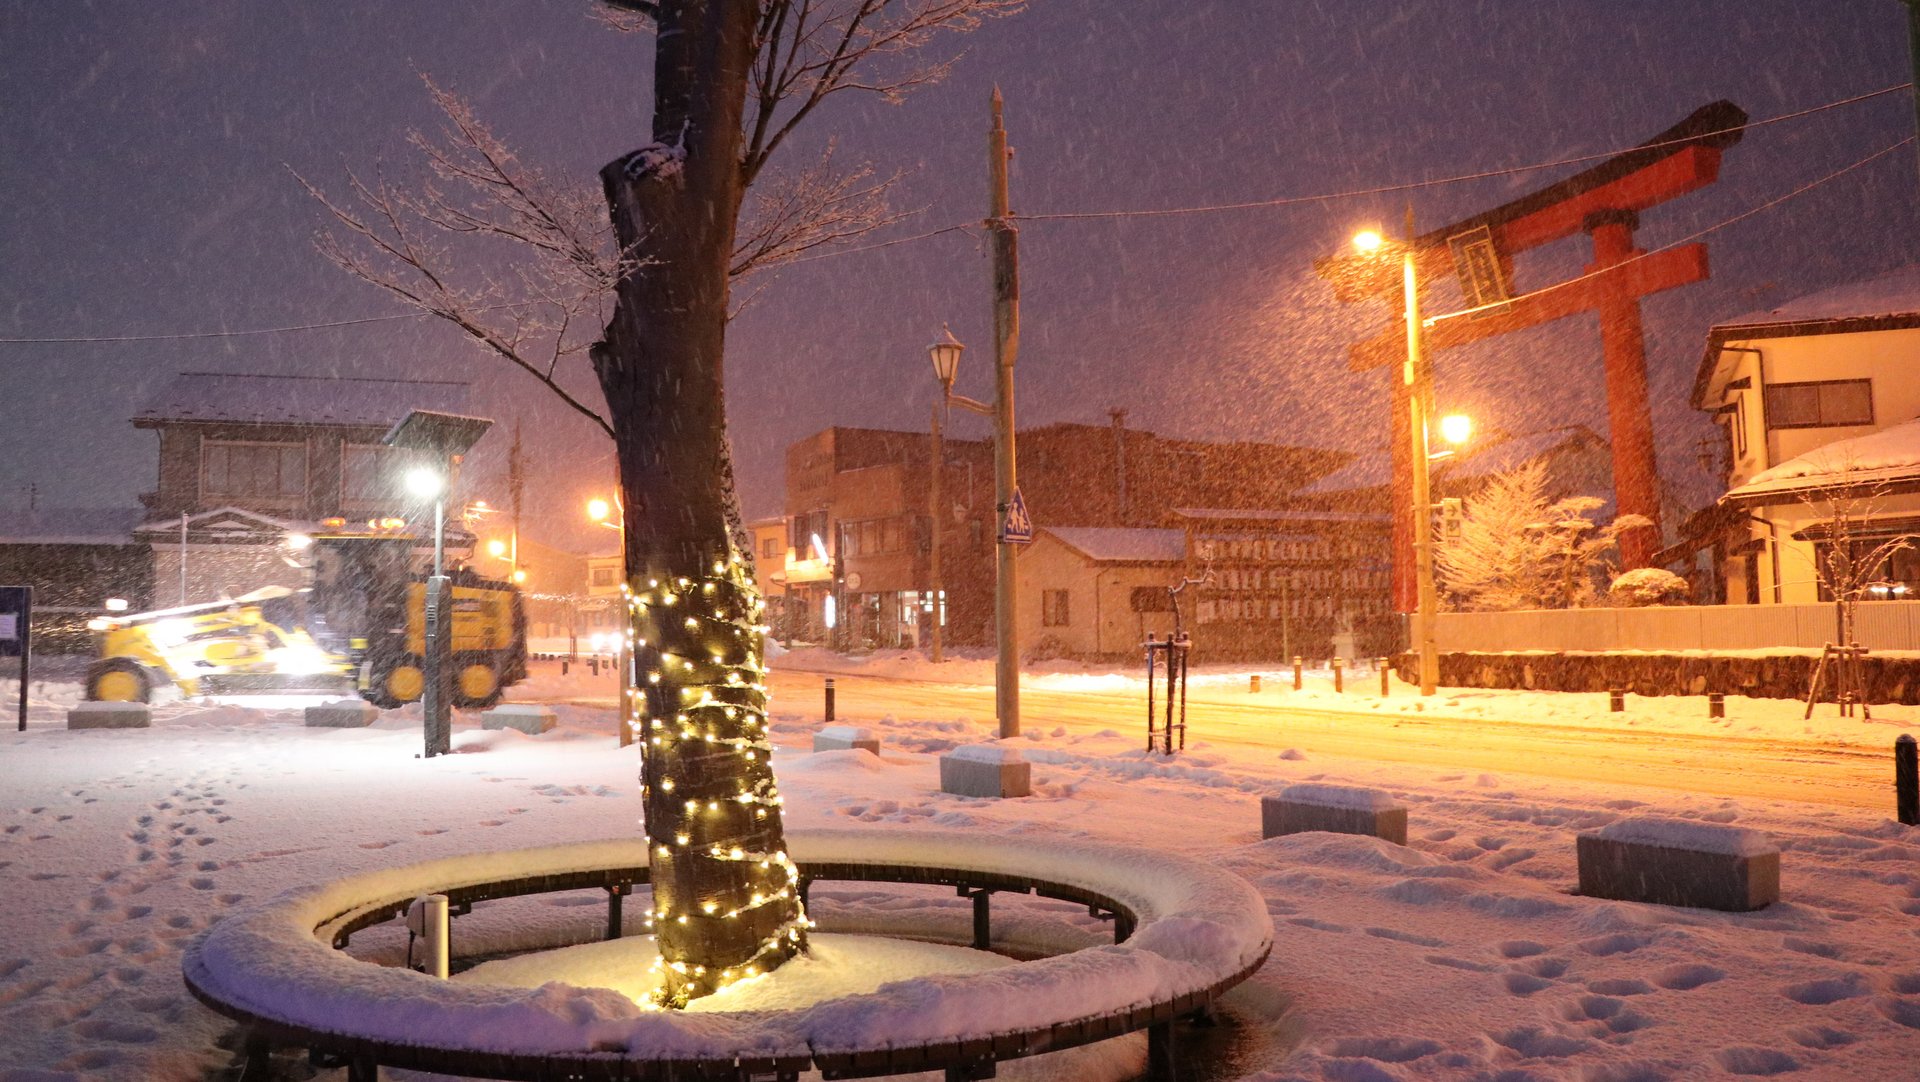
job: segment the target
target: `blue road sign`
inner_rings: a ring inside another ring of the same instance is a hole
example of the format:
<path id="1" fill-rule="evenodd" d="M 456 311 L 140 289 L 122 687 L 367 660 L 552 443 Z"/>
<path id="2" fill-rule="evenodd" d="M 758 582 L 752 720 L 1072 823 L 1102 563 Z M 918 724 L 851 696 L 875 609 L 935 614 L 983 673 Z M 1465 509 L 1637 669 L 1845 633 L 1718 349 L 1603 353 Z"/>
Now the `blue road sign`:
<path id="1" fill-rule="evenodd" d="M 1016 486 L 1006 510 L 1000 529 L 999 542 L 1006 544 L 1030 544 L 1033 540 L 1033 524 L 1020 491 Z"/>

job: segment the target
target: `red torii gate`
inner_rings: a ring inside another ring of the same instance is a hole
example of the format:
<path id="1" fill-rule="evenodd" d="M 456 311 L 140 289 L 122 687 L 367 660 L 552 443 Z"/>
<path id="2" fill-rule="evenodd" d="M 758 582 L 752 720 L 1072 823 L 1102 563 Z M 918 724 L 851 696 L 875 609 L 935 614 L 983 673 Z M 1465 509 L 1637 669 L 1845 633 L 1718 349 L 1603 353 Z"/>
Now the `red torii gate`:
<path id="1" fill-rule="evenodd" d="M 1643 144 L 1529 195 L 1416 237 L 1417 278 L 1424 283 L 1444 274 L 1458 274 L 1472 312 L 1434 322 L 1426 338 L 1429 351 L 1460 345 L 1593 310 L 1599 315 L 1607 390 L 1616 502 L 1619 513 L 1644 515 L 1656 525 L 1625 532 L 1620 541 L 1624 567 L 1648 567 L 1659 546 L 1659 498 L 1639 298 L 1709 277 L 1706 245 L 1693 243 L 1646 255 L 1633 245 L 1639 212 L 1716 181 L 1722 152 L 1739 141 L 1748 114 L 1724 99 L 1707 105 Z M 1403 612 L 1414 609 L 1416 585 L 1412 574 L 1411 459 L 1407 387 L 1394 378 L 1392 454 L 1393 571 L 1395 606 Z M 1583 231 L 1593 240 L 1593 260 L 1579 278 L 1509 300 L 1513 254 L 1572 236 Z M 1405 357 L 1405 330 L 1398 322 L 1352 349 L 1350 363 L 1358 371 L 1400 363 Z M 1342 300 L 1358 299 L 1359 292 L 1335 281 Z"/>

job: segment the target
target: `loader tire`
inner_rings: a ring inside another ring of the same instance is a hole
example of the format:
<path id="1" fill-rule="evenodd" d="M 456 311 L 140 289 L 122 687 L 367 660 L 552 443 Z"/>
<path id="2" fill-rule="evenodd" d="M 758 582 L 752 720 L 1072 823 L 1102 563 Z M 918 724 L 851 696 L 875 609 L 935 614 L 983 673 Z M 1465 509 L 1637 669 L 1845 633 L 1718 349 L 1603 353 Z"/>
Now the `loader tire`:
<path id="1" fill-rule="evenodd" d="M 484 709 L 497 705 L 504 691 L 497 660 L 486 652 L 455 655 L 452 701 L 455 706 L 464 709 Z"/>
<path id="2" fill-rule="evenodd" d="M 362 697 L 382 709 L 394 709 L 419 700 L 424 692 L 425 678 L 422 660 L 416 655 L 407 654 L 398 656 L 370 669 Z"/>
<path id="3" fill-rule="evenodd" d="M 89 667 L 86 677 L 86 696 L 89 701 L 151 702 L 153 680 L 143 665 L 126 658 L 107 658 L 94 663 Z"/>

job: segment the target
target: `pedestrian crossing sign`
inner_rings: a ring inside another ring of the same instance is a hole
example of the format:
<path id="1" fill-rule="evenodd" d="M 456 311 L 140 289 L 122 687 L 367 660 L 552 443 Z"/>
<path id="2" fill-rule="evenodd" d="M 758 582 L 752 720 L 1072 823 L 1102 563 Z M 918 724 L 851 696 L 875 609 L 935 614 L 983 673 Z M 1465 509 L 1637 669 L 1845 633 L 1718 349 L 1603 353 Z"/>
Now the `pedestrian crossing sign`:
<path id="1" fill-rule="evenodd" d="M 1033 542 L 1033 526 L 1020 490 L 1016 487 L 1006 508 L 1000 531 L 999 542 L 1005 544 L 1027 544 Z"/>

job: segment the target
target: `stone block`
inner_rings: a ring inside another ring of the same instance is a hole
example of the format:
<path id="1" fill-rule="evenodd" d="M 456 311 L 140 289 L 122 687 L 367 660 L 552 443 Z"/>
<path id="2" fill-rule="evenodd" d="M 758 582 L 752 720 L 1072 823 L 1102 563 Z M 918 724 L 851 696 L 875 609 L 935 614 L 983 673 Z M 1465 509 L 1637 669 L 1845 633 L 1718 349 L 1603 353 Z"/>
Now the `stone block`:
<path id="1" fill-rule="evenodd" d="M 100 729 L 143 728 L 151 726 L 151 711 L 147 704 L 132 702 L 87 701 L 79 703 L 68 711 L 68 729 Z"/>
<path id="2" fill-rule="evenodd" d="M 349 699 L 328 702 L 308 707 L 304 709 L 304 724 L 309 727 L 349 728 L 370 726 L 379 716 L 379 710 L 370 703 L 360 699 Z"/>
<path id="3" fill-rule="evenodd" d="M 1277 795 L 1262 796 L 1262 838 L 1314 831 L 1372 836 L 1404 846 L 1407 836 L 1407 808 L 1386 792 L 1367 788 L 1320 784 L 1302 784 L 1286 787 Z"/>
<path id="4" fill-rule="evenodd" d="M 1582 895 L 1619 900 L 1740 912 L 1761 909 L 1779 900 L 1779 848 L 1769 837 L 1756 831 L 1688 820 L 1637 818 L 1618 821 L 1598 831 L 1582 833 L 1577 838 L 1579 890 Z"/>
<path id="5" fill-rule="evenodd" d="M 959 746 L 940 758 L 941 791 L 956 795 L 991 798 L 1023 797 L 1031 794 L 1031 766 L 1016 748 L 993 744 Z"/>
<path id="6" fill-rule="evenodd" d="M 857 749 L 864 749 L 878 756 L 880 745 L 870 729 L 861 726 L 824 726 L 814 734 L 812 748 L 814 752 Z"/>
<path id="7" fill-rule="evenodd" d="M 488 730 L 514 729 L 530 735 L 539 735 L 550 731 L 557 726 L 557 716 L 554 710 L 545 705 L 513 703 L 500 705 L 483 712 L 481 716 L 483 729 Z"/>

